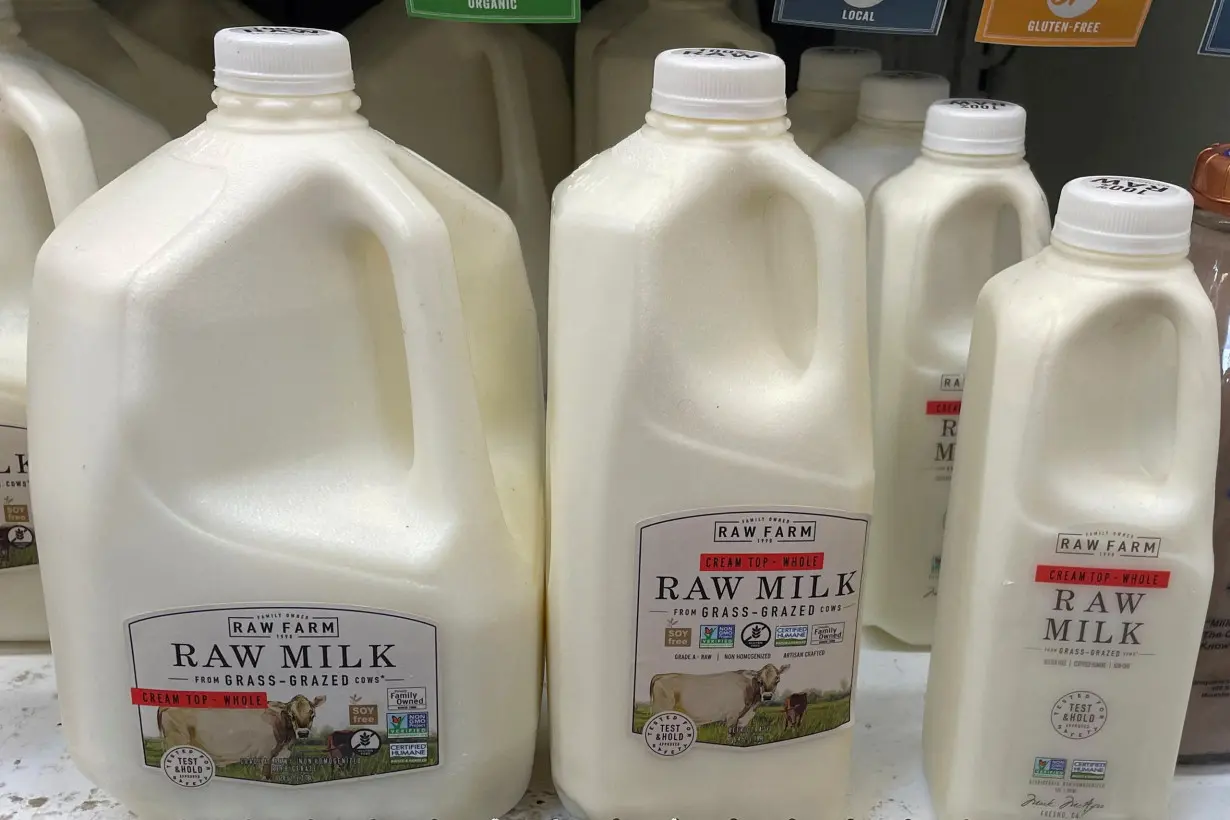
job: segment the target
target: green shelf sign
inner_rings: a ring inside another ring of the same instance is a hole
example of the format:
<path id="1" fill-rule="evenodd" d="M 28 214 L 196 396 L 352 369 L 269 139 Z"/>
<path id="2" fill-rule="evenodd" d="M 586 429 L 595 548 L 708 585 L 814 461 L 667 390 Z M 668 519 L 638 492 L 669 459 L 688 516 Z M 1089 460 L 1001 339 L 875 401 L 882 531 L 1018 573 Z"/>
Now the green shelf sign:
<path id="1" fill-rule="evenodd" d="M 580 0 L 407 0 L 407 10 L 410 16 L 427 18 L 489 23 L 568 23 L 580 21 Z"/>

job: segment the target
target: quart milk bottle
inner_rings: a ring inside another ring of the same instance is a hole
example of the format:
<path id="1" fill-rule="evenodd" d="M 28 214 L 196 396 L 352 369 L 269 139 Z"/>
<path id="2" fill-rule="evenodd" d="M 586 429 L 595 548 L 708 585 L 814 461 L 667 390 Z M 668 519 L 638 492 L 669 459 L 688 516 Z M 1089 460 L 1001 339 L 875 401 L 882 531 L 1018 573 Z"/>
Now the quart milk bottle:
<path id="1" fill-rule="evenodd" d="M 1230 322 L 1230 293 L 1225 290 L 1225 277 L 1230 270 L 1230 143 L 1208 147 L 1197 159 L 1190 189 L 1195 201 L 1190 259 L 1216 311 L 1223 373 L 1220 434 L 1213 531 L 1215 577 L 1180 749 L 1180 763 L 1230 762 L 1230 396 L 1226 374 L 1227 326 Z"/>
<path id="2" fill-rule="evenodd" d="M 864 212 L 855 190 L 807 158 L 787 133 L 783 62 L 768 54 L 718 49 L 681 49 L 659 56 L 646 126 L 579 170 L 558 189 L 554 206 L 549 415 L 552 529 L 549 593 L 549 640 L 553 773 L 565 805 L 575 817 L 657 820 L 663 816 L 822 819 L 844 818 L 863 553 L 873 482 L 864 293 Z"/>
<path id="3" fill-rule="evenodd" d="M 787 101 L 791 132 L 800 148 L 811 155 L 855 124 L 860 87 L 864 77 L 881 71 L 881 56 L 871 49 L 832 46 L 808 48 L 801 57 L 797 92 Z"/>
<path id="4" fill-rule="evenodd" d="M 596 132 L 597 124 L 597 84 L 595 63 L 597 50 L 607 38 L 634 19 L 646 9 L 649 0 L 602 0 L 588 11 L 584 12 L 576 29 L 574 54 L 575 112 L 575 163 L 577 167 L 598 152 Z M 759 30 L 759 18 L 755 0 L 738 0 L 734 10 L 742 21 Z M 642 109 L 646 100 L 641 100 Z"/>
<path id="5" fill-rule="evenodd" d="M 569 172 L 571 112 L 562 62 L 550 46 L 519 26 L 464 23 L 407 17 L 404 0 L 385 0 L 347 29 L 356 55 L 356 79 L 373 127 L 418 153 L 505 210 L 517 226 L 545 343 L 547 276 L 551 187 Z"/>
<path id="6" fill-rule="evenodd" d="M 941 76 L 913 71 L 887 71 L 868 76 L 862 81 L 855 125 L 812 156 L 824 166 L 855 186 L 868 202 L 877 186 L 886 179 L 905 169 L 919 156 L 927 111 L 933 103 L 949 96 L 949 82 Z"/>
<path id="7" fill-rule="evenodd" d="M 21 38 L 10 0 L 0 0 L 0 173 L 0 319 L 0 487 L 3 517 L 0 521 L 0 641 L 45 641 L 48 635 L 38 565 L 41 530 L 33 526 L 29 490 L 29 453 L 26 444 L 26 386 L 27 332 L 31 282 L 36 254 L 53 228 L 99 187 L 166 141 L 167 132 L 135 109 L 68 69 L 30 48 Z"/>
<path id="8" fill-rule="evenodd" d="M 773 52 L 773 44 L 770 38 L 740 20 L 731 9 L 728 0 L 649 0 L 647 8 L 608 37 L 598 47 L 594 56 L 596 137 L 596 151 L 606 150 L 642 126 L 653 82 L 655 59 L 663 50 L 687 47 L 715 47 Z"/>
<path id="9" fill-rule="evenodd" d="M 1214 312 L 1187 258 L 1193 199 L 1171 184 L 1127 177 L 1087 177 L 1070 182 L 1062 193 L 1050 248 L 996 276 L 983 290 L 976 308 L 948 521 L 924 724 L 924 760 L 937 819 L 1079 817 L 1154 820 L 1168 816 L 1167 802 L 1213 577 L 1212 530 L 1220 383 Z"/>
<path id="10" fill-rule="evenodd" d="M 996 273 L 1039 252 L 1049 240 L 1050 218 L 1045 196 L 1025 160 L 1026 110 L 1011 103 L 979 99 L 953 99 L 934 104 L 928 113 L 921 158 L 877 188 L 871 206 L 868 287 L 877 483 L 867 560 L 867 621 L 909 644 L 930 645 L 934 623 L 936 589 L 974 306 L 981 288 Z"/>
<path id="11" fill-rule="evenodd" d="M 218 33 L 217 108 L 206 124 L 132 169 L 63 222 L 39 255 L 32 307 L 31 456 L 37 470 L 34 504 L 47 524 L 44 578 L 65 732 L 73 758 L 85 773 L 141 817 L 232 819 L 499 817 L 522 797 L 531 770 L 541 687 L 542 397 L 533 311 L 513 226 L 499 210 L 427 162 L 372 131 L 358 114 L 346 40 L 334 32 L 266 27 Z"/>
<path id="12" fill-rule="evenodd" d="M 191 66 L 207 73 L 212 73 L 214 66 L 213 35 L 222 28 L 261 25 L 267 23 L 260 16 L 238 0 L 105 0 L 104 7 L 138 35 Z"/>
<path id="13" fill-rule="evenodd" d="M 94 0 L 15 0 L 25 38 L 35 47 L 152 116 L 177 137 L 196 127 L 212 108 L 211 97 L 213 86 L 208 74 L 183 63 L 139 36 L 101 8 Z"/>

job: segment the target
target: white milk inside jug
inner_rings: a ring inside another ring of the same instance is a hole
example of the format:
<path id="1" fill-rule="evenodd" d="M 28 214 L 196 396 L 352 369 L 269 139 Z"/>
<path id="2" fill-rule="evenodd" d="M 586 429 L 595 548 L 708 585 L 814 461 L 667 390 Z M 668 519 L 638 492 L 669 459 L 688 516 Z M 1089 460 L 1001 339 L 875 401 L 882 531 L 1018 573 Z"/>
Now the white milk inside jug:
<path id="1" fill-rule="evenodd" d="M 599 45 L 594 55 L 595 123 L 595 151 L 609 148 L 640 128 L 643 124 L 653 82 L 654 61 L 659 53 L 667 49 L 708 47 L 773 52 L 773 44 L 770 38 L 740 20 L 724 0 L 650 0 L 645 10 L 614 32 Z"/>
<path id="2" fill-rule="evenodd" d="M 601 0 L 591 10 L 584 12 L 576 30 L 574 55 L 575 113 L 575 163 L 577 167 L 598 152 L 596 139 L 597 117 L 597 84 L 595 70 L 596 51 L 609 36 L 634 19 L 646 9 L 649 0 Z M 747 24 L 759 29 L 759 17 L 754 0 L 739 0 L 735 5 L 735 13 Z"/>
<path id="3" fill-rule="evenodd" d="M 200 123 L 211 109 L 212 83 L 207 73 L 186 65 L 139 36 L 101 8 L 94 0 L 15 0 L 25 38 L 36 48 L 102 86 L 156 119 L 175 136 L 185 133 Z"/>
<path id="4" fill-rule="evenodd" d="M 881 70 L 881 56 L 871 49 L 834 46 L 808 48 L 801 57 L 797 92 L 789 98 L 788 111 L 791 132 L 800 148 L 811 155 L 849 129 L 856 121 L 860 87 L 863 78 Z"/>
<path id="5" fill-rule="evenodd" d="M 0 529 L 0 641 L 46 640 L 48 635 L 37 562 L 40 543 L 32 523 L 28 477 L 30 463 L 26 443 L 26 342 L 30 289 L 36 255 L 51 229 L 98 188 L 167 140 L 166 131 L 127 104 L 24 44 L 8 0 L 0 0 L 0 179 L 0 210 L 6 216 L 0 224 L 0 387 L 0 480 L 3 490 L 3 517 Z"/>
<path id="6" fill-rule="evenodd" d="M 864 210 L 855 190 L 810 160 L 787 134 L 783 62 L 769 54 L 681 48 L 659 56 L 647 126 L 578 170 L 557 191 L 554 209 L 548 434 L 552 482 L 549 605 L 549 646 L 552 767 L 557 787 L 572 816 L 640 820 L 680 817 L 845 819 L 862 557 L 872 493 L 870 391 L 866 344 Z"/>
<path id="7" fill-rule="evenodd" d="M 31 458 L 41 479 L 33 489 L 48 526 L 44 580 L 65 732 L 73 759 L 86 774 L 140 817 L 243 818 L 499 817 L 523 796 L 533 757 L 541 687 L 542 483 L 541 387 L 533 311 L 513 226 L 502 212 L 427 162 L 371 130 L 357 111 L 346 40 L 334 32 L 266 27 L 218 33 L 218 107 L 205 125 L 141 163 L 87 202 L 58 228 L 39 255 L 31 321 Z"/>
<path id="8" fill-rule="evenodd" d="M 1213 573 L 1211 535 L 1220 389 L 1216 323 L 1211 305 L 1186 258 L 1193 198 L 1176 185 L 1124 177 L 1088 177 L 1070 182 L 1061 197 L 1050 247 L 991 279 L 976 306 L 947 529 L 924 723 L 924 761 L 937 817 L 1027 819 L 1063 816 L 1148 820 L 1169 817 L 1167 804 Z"/>
<path id="9" fill-rule="evenodd" d="M 562 63 L 548 45 L 520 27 L 409 18 L 403 0 L 386 0 L 355 22 L 348 31 L 356 54 L 356 81 L 372 126 L 418 153 L 508 212 L 518 230 L 544 341 L 546 324 L 547 256 L 551 184 L 566 175 L 570 156 L 571 114 Z"/>
<path id="10" fill-rule="evenodd" d="M 941 76 L 914 71 L 886 71 L 866 77 L 862 82 L 856 124 L 813 156 L 817 161 L 856 187 L 869 203 L 876 186 L 907 167 L 920 155 L 923 130 L 927 112 L 931 104 L 949 96 L 949 82 Z"/>
<path id="11" fill-rule="evenodd" d="M 996 273 L 1039 252 L 1049 240 L 1050 218 L 1045 196 L 1024 158 L 1026 113 L 1020 106 L 999 101 L 955 99 L 934 104 L 928 113 L 922 156 L 904 171 L 880 185 L 872 199 L 869 232 L 868 298 L 875 422 L 876 496 L 868 546 L 866 621 L 913 645 L 931 644 L 944 524 L 951 480 L 974 305 L 982 286 Z"/>
<path id="12" fill-rule="evenodd" d="M 239 0 L 105 0 L 103 6 L 141 37 L 189 65 L 211 75 L 214 67 L 213 42 L 214 33 L 223 28 L 262 25 L 268 23 Z"/>

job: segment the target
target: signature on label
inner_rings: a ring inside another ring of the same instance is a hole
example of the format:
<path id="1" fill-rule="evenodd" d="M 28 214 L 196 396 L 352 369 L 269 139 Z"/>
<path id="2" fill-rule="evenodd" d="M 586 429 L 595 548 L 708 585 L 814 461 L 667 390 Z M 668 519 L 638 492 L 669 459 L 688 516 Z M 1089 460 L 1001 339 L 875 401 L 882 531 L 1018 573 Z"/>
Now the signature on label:
<path id="1" fill-rule="evenodd" d="M 1020 806 L 1025 807 L 1033 806 L 1058 810 L 1069 810 L 1073 812 L 1072 817 L 1083 818 L 1095 810 L 1107 808 L 1106 806 L 1091 798 L 1080 802 L 1074 797 L 1069 796 L 1063 799 L 1062 803 L 1057 804 L 1058 798 L 1043 799 L 1034 794 L 1029 794 Z"/>

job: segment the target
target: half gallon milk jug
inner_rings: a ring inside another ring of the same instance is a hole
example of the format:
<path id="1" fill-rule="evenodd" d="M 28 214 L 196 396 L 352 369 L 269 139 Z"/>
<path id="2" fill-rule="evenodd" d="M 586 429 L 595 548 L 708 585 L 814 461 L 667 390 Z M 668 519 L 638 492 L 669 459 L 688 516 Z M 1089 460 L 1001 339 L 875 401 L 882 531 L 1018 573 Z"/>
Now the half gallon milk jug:
<path id="1" fill-rule="evenodd" d="M 905 169 L 919 156 L 927 111 L 933 103 L 949 96 L 949 82 L 941 76 L 913 71 L 888 71 L 868 76 L 862 81 L 856 124 L 814 155 L 817 161 L 856 187 L 868 202 L 877 186 L 886 179 Z"/>
<path id="2" fill-rule="evenodd" d="M 44 576 L 66 737 L 80 769 L 141 817 L 246 818 L 498 817 L 523 796 L 533 756 L 541 682 L 541 391 L 533 311 L 513 227 L 499 210 L 425 161 L 372 131 L 358 114 L 346 40 L 334 32 L 264 27 L 218 33 L 217 108 L 207 123 L 101 191 L 59 228 L 40 254 L 32 310 L 31 454 L 49 549 Z"/>
<path id="3" fill-rule="evenodd" d="M 788 111 L 792 133 L 798 146 L 811 155 L 855 124 L 860 88 L 863 78 L 881 70 L 881 56 L 871 49 L 834 46 L 808 48 L 801 57 L 798 90 L 789 98 Z"/>
<path id="4" fill-rule="evenodd" d="M 996 273 L 1039 252 L 1049 240 L 1050 218 L 1045 196 L 1024 159 L 1026 111 L 1015 104 L 981 99 L 953 99 L 934 104 L 928 114 L 922 154 L 909 168 L 882 184 L 873 197 L 870 222 L 868 292 L 876 450 L 876 496 L 867 557 L 867 622 L 912 645 L 931 644 L 940 559 L 974 306 L 982 286 Z"/>
<path id="5" fill-rule="evenodd" d="M 680 49 L 659 56 L 646 126 L 578 170 L 557 192 L 554 209 L 549 419 L 552 531 L 549 592 L 549 642 L 553 771 L 561 797 L 574 817 L 656 820 L 662 817 L 845 819 L 863 553 L 873 482 L 864 290 L 864 213 L 855 190 L 810 160 L 788 136 L 782 61 L 768 54 L 718 49 Z"/>
<path id="6" fill-rule="evenodd" d="M 569 172 L 571 114 L 562 62 L 550 46 L 521 27 L 408 18 L 403 0 L 387 0 L 359 19 L 348 31 L 357 56 L 356 77 L 372 126 L 418 153 L 505 210 L 517 226 L 545 341 L 547 274 L 551 187 Z"/>
<path id="7" fill-rule="evenodd" d="M 1230 143 L 1207 147 L 1197 159 L 1190 190 L 1196 202 L 1193 222 L 1191 257 L 1195 270 L 1214 306 L 1217 317 L 1223 376 L 1222 383 L 1221 421 L 1213 532 L 1215 577 L 1180 749 L 1180 763 L 1230 762 L 1230 394 L 1226 374 L 1230 359 L 1225 355 L 1230 314 L 1230 291 L 1224 289 L 1226 273 L 1230 271 Z"/>
<path id="8" fill-rule="evenodd" d="M 0 389 L 0 487 L 3 493 L 3 518 L 0 527 L 0 641 L 46 640 L 48 635 L 38 568 L 42 532 L 32 526 L 28 476 L 30 463 L 26 441 L 26 341 L 30 288 L 36 254 L 52 228 L 99 187 L 166 141 L 166 131 L 122 101 L 30 48 L 21 40 L 10 1 L 0 0 L 0 209 L 5 217 L 0 223 Z"/>
<path id="9" fill-rule="evenodd" d="M 686 47 L 718 47 L 737 50 L 744 49 L 773 52 L 772 39 L 737 18 L 726 0 L 649 0 L 647 8 L 604 40 L 595 52 L 594 63 L 595 118 L 596 150 L 605 150 L 639 129 L 644 122 L 646 105 L 650 97 L 656 56 L 663 50 Z"/>
<path id="10" fill-rule="evenodd" d="M 139 36 L 101 8 L 94 0 L 15 0 L 26 39 L 37 48 L 152 116 L 177 137 L 195 127 L 211 109 L 212 83 L 207 73 L 188 66 Z"/>
<path id="11" fill-rule="evenodd" d="M 266 21 L 239 0 L 105 0 L 104 7 L 140 36 L 189 65 L 207 73 L 212 73 L 214 67 L 213 40 L 215 32 L 223 28 L 262 25 Z"/>
<path id="12" fill-rule="evenodd" d="M 1051 247 L 991 279 L 977 302 L 946 535 L 924 725 L 924 761 L 938 820 L 1080 817 L 1151 820 L 1168 817 L 1168 796 L 1212 581 L 1211 529 L 1220 399 L 1216 320 L 1187 257 L 1193 199 L 1171 184 L 1124 177 L 1088 177 L 1069 182 L 1061 196 Z"/>
<path id="13" fill-rule="evenodd" d="M 602 0 L 590 10 L 584 13 L 576 30 L 574 54 L 575 112 L 575 159 L 578 166 L 598 152 L 596 140 L 597 114 L 596 108 L 597 92 L 595 65 L 596 51 L 607 38 L 637 17 L 646 9 L 649 0 Z M 755 0 L 737 0 L 734 4 L 735 14 L 747 24 L 759 29 L 759 15 Z"/>

